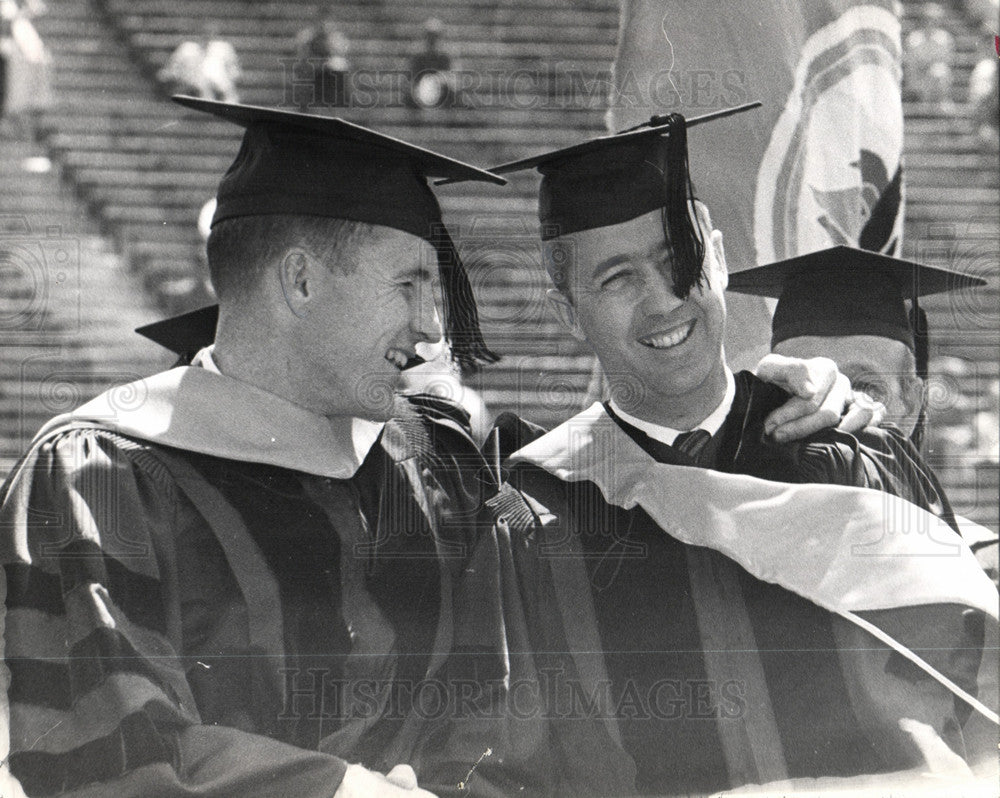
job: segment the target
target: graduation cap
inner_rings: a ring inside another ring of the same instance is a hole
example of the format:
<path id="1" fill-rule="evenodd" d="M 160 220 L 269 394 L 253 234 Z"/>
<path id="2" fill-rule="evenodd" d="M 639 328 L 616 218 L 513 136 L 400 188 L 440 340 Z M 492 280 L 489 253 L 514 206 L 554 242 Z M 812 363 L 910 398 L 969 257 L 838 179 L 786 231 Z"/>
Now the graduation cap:
<path id="1" fill-rule="evenodd" d="M 484 170 L 339 118 L 320 116 L 178 95 L 173 101 L 245 128 L 242 144 L 235 160 L 220 182 L 212 225 L 238 217 L 282 214 L 343 219 L 393 228 L 426 240 L 436 249 L 442 284 L 445 329 L 454 357 L 467 372 L 479 362 L 494 362 L 499 358 L 486 347 L 479 328 L 477 309 L 466 272 L 443 222 L 440 207 L 427 181 L 431 178 L 480 181 L 503 185 L 506 180 Z M 214 339 L 214 327 L 206 310 L 192 318 L 191 313 L 141 328 L 137 331 L 175 351 L 186 351 L 196 342 L 206 345 Z M 211 325 L 212 337 L 202 338 Z"/>
<path id="2" fill-rule="evenodd" d="M 490 171 L 503 174 L 534 168 L 542 175 L 539 197 L 539 213 L 542 240 L 550 240 L 577 232 L 620 224 L 657 209 L 662 209 L 664 234 L 673 255 L 672 274 L 674 293 L 685 298 L 692 287 L 701 282 L 704 245 L 699 228 L 694 221 L 694 193 L 688 167 L 687 128 L 759 107 L 761 102 L 753 102 L 687 120 L 677 113 L 653 117 L 649 122 L 625 131 L 588 140 L 571 146 L 493 167 Z"/>
<path id="3" fill-rule="evenodd" d="M 926 379 L 928 357 L 926 316 L 919 307 L 919 297 L 983 286 L 984 280 L 947 269 L 928 266 L 853 247 L 837 246 L 731 274 L 728 289 L 735 292 L 778 299 L 772 323 L 772 348 L 781 341 L 800 336 L 835 336 L 872 335 L 901 341 L 914 353 L 918 375 Z M 911 311 L 906 313 L 905 299 L 912 301 Z"/>
<path id="4" fill-rule="evenodd" d="M 135 332 L 177 354 L 184 363 L 190 362 L 197 352 L 214 341 L 218 317 L 218 305 L 211 305 L 194 311 L 188 312 L 136 328 Z"/>

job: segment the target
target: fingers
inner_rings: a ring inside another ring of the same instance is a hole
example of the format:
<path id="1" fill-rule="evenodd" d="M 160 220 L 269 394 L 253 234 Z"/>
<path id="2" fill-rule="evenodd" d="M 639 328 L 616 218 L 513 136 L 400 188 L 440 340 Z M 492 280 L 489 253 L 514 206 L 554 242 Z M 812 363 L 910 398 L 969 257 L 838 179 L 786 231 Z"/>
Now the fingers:
<path id="1" fill-rule="evenodd" d="M 778 385 L 794 395 L 806 399 L 816 398 L 821 402 L 833 384 L 838 372 L 836 364 L 828 358 L 813 358 L 806 360 L 778 355 L 772 353 L 761 359 L 755 371 L 757 376 L 766 382 Z"/>
<path id="2" fill-rule="evenodd" d="M 874 400 L 864 392 L 854 391 L 852 395 L 852 399 L 843 417 L 838 425 L 838 429 L 850 433 L 858 431 L 865 427 L 878 425 L 884 417 L 886 409 L 883 404 Z"/>
<path id="3" fill-rule="evenodd" d="M 910 736 L 925 760 L 928 772 L 933 774 L 964 775 L 973 776 L 972 772 L 962 757 L 953 752 L 930 725 L 908 718 L 901 718 L 898 722 L 899 727 Z"/>
<path id="4" fill-rule="evenodd" d="M 835 427 L 840 424 L 843 408 L 852 394 L 849 379 L 835 370 L 832 381 L 823 394 L 808 398 L 794 396 L 784 405 L 771 413 L 765 421 L 764 430 L 778 442 L 785 442 L 803 438 L 827 428 Z M 832 375 L 822 367 L 822 377 L 824 381 Z M 863 420 L 864 412 L 859 410 L 859 417 L 855 420 Z M 821 361 L 824 359 L 818 358 L 810 362 Z"/>
<path id="5" fill-rule="evenodd" d="M 417 789 L 417 777 L 412 767 L 406 764 L 399 764 L 394 767 L 386 774 L 385 778 L 391 783 L 401 788 L 408 790 L 413 790 Z"/>
<path id="6" fill-rule="evenodd" d="M 816 402 L 793 396 L 786 404 L 771 413 L 765 421 L 764 431 L 771 435 L 777 442 L 782 443 L 803 438 L 827 428 L 836 426 L 840 420 L 840 412 L 818 408 Z"/>
<path id="7" fill-rule="evenodd" d="M 821 399 L 820 412 L 828 414 L 833 414 L 837 420 L 834 424 L 838 424 L 846 406 L 851 403 L 853 394 L 850 381 L 846 376 L 837 371 L 834 374 L 833 383 L 825 397 Z"/>
<path id="8" fill-rule="evenodd" d="M 352 764 L 347 767 L 343 780 L 335 793 L 334 798 L 409 798 L 436 798 L 433 794 L 418 787 L 415 773 L 409 765 L 398 765 L 391 770 L 387 777 L 367 769 L 360 765 Z"/>

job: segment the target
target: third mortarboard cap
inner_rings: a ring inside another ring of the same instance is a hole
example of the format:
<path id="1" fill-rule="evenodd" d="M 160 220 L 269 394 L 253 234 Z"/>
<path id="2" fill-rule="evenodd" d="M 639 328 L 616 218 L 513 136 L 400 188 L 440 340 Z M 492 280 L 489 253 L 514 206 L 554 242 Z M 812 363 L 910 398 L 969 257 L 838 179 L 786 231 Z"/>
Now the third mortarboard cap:
<path id="1" fill-rule="evenodd" d="M 181 95 L 173 98 L 179 104 L 212 115 L 245 128 L 242 144 L 234 161 L 220 182 L 212 225 L 228 219 L 261 215 L 317 216 L 380 225 L 402 231 L 431 242 L 437 252 L 442 284 L 446 333 L 456 359 L 468 370 L 478 361 L 492 362 L 497 359 L 482 340 L 474 298 L 463 266 L 442 220 L 440 208 L 427 179 L 472 180 L 501 184 L 507 182 L 492 173 L 345 120 L 262 107 L 206 100 Z M 190 325 L 190 318 L 161 322 L 156 333 L 169 339 L 190 338 L 194 331 L 180 332 L 181 325 Z"/>
<path id="2" fill-rule="evenodd" d="M 772 323 L 772 346 L 792 337 L 870 335 L 895 339 L 916 351 L 914 332 L 903 301 L 948 291 L 965 289 L 986 285 L 982 279 L 946 269 L 928 266 L 853 247 L 836 246 L 730 275 L 728 289 L 735 292 L 779 299 Z"/>
<path id="3" fill-rule="evenodd" d="M 199 350 L 214 341 L 218 317 L 218 305 L 213 305 L 136 328 L 135 332 L 164 347 L 189 361 Z"/>
<path id="4" fill-rule="evenodd" d="M 761 104 L 754 102 L 687 120 L 678 113 L 655 118 L 641 128 L 595 138 L 567 147 L 494 167 L 490 170 L 500 175 L 535 167 L 542 175 L 539 197 L 539 216 L 542 240 L 547 240 L 582 231 L 624 223 L 657 209 L 665 209 L 665 235 L 674 254 L 672 270 L 675 293 L 683 297 L 700 279 L 704 245 L 693 221 L 693 193 L 687 163 L 687 128 L 757 107 Z"/>

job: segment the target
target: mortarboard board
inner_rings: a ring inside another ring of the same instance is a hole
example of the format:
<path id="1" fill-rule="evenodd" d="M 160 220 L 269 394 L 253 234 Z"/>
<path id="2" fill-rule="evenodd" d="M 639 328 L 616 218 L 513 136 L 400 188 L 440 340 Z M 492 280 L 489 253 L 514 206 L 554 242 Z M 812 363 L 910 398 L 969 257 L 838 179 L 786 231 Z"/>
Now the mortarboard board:
<path id="1" fill-rule="evenodd" d="M 211 305 L 136 328 L 135 332 L 177 354 L 184 362 L 189 362 L 198 351 L 214 341 L 218 317 L 218 305 Z"/>
<path id="2" fill-rule="evenodd" d="M 173 99 L 180 104 L 246 128 L 240 150 L 220 183 L 212 226 L 224 220 L 246 216 L 284 214 L 328 217 L 385 226 L 420 237 L 435 246 L 441 276 L 446 333 L 457 361 L 468 371 L 477 361 L 492 362 L 498 359 L 486 346 L 480 333 L 475 302 L 463 265 L 443 223 L 439 204 L 427 182 L 429 178 L 483 181 L 501 185 L 507 181 L 484 170 L 341 119 L 177 95 Z M 205 324 L 207 316 L 185 315 L 140 328 L 141 333 L 175 350 L 187 351 L 205 332 L 214 332 L 214 325 Z M 200 342 L 207 346 L 212 337 Z"/>
<path id="3" fill-rule="evenodd" d="M 926 324 L 918 305 L 918 297 L 986 285 L 982 279 L 946 269 L 928 266 L 853 247 L 836 246 L 731 274 L 728 289 L 735 292 L 779 299 L 772 322 L 772 346 L 796 336 L 832 336 L 873 335 L 902 341 L 916 356 L 918 375 L 927 376 Z M 913 302 L 913 310 L 908 315 L 904 302 L 907 298 Z"/>
<path id="4" fill-rule="evenodd" d="M 687 128 L 759 107 L 759 101 L 685 120 L 680 114 L 657 116 L 638 128 L 598 137 L 567 147 L 493 167 L 490 171 L 500 175 L 535 167 L 542 175 L 539 197 L 539 216 L 542 240 L 550 240 L 577 232 L 620 224 L 657 209 L 663 209 L 664 234 L 673 252 L 672 276 L 675 293 L 682 298 L 701 280 L 704 243 L 694 222 L 693 191 L 689 174 L 687 152 Z"/>

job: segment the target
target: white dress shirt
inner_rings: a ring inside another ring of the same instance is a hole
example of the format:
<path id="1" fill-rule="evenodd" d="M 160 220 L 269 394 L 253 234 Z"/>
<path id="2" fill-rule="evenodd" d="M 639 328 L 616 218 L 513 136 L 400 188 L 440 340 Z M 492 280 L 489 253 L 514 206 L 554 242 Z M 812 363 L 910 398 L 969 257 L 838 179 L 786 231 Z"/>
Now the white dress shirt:
<path id="1" fill-rule="evenodd" d="M 612 398 L 609 403 L 615 414 L 624 421 L 645 433 L 651 438 L 668 445 L 673 445 L 675 438 L 687 430 L 679 430 L 647 421 L 625 412 Z M 727 367 L 725 371 L 726 377 L 726 390 L 723 400 L 714 410 L 693 429 L 704 429 L 714 436 L 722 426 L 732 406 L 735 396 L 735 381 L 732 371 Z"/>

